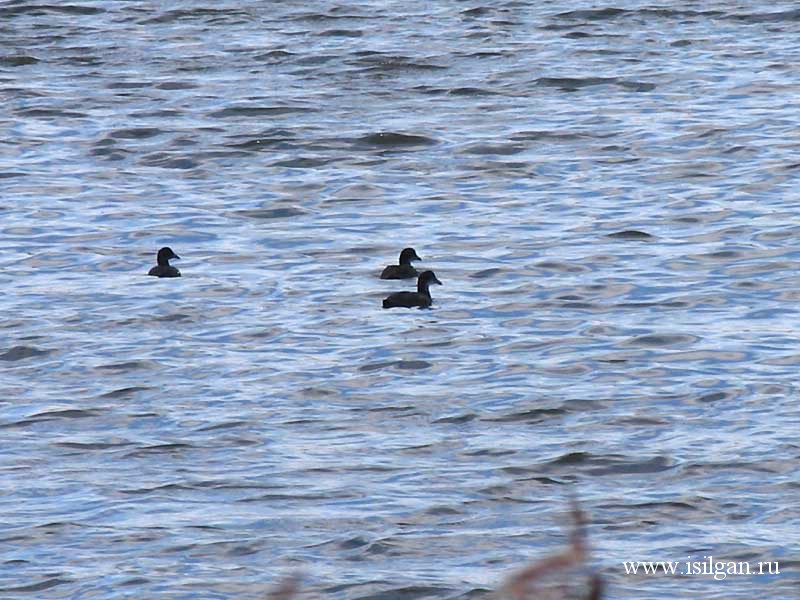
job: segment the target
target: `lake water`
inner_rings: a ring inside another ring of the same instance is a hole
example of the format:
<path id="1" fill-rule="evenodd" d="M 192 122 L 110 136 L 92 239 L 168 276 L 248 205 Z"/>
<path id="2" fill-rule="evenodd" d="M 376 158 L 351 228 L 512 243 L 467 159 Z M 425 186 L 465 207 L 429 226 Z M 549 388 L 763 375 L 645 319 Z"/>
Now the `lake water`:
<path id="1" fill-rule="evenodd" d="M 300 572 L 308 596 L 337 600 L 481 599 L 519 568 L 568 544 L 570 495 L 576 494 L 589 517 L 590 565 L 605 578 L 609 598 L 796 599 L 800 581 L 800 416 L 797 375 L 800 364 L 800 218 L 798 214 L 800 11 L 791 1 L 447 2 L 34 2 L 0 2 L 0 370 L 1 598 L 257 599 L 289 573 Z M 381 310 L 381 299 L 392 291 L 413 289 L 413 281 L 380 281 L 376 275 L 410 245 L 439 277 L 432 310 Z M 622 561 L 701 561 L 708 556 L 720 561 L 779 562 L 780 575 L 626 575 Z M 147 278 L 158 248 L 169 245 L 181 256 L 181 279 Z"/>

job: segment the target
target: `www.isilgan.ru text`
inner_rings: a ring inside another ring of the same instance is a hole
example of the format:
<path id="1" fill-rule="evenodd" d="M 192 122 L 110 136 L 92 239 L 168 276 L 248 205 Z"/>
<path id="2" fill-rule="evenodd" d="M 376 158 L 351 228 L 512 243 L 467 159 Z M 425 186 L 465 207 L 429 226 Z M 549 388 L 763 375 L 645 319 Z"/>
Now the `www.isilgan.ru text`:
<path id="1" fill-rule="evenodd" d="M 623 565 L 626 575 L 710 575 L 716 580 L 722 580 L 729 576 L 735 576 L 780 575 L 779 562 L 744 562 L 716 560 L 711 556 L 704 556 L 702 560 L 670 561 L 624 561 Z"/>

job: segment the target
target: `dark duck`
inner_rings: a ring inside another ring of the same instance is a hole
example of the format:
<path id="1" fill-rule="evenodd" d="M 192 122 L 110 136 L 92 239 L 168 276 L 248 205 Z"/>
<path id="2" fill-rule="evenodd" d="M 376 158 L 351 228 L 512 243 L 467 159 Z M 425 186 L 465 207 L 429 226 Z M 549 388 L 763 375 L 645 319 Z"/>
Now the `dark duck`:
<path id="1" fill-rule="evenodd" d="M 425 271 L 419 275 L 417 283 L 417 292 L 412 292 L 406 291 L 393 293 L 383 300 L 383 309 L 399 307 L 411 308 L 415 307 L 424 308 L 429 308 L 432 303 L 432 298 L 430 294 L 429 287 L 432 283 L 442 285 L 433 271 Z"/>
<path id="2" fill-rule="evenodd" d="M 416 269 L 410 263 L 415 260 L 418 261 L 422 260 L 416 253 L 414 249 L 409 247 L 402 250 L 399 257 L 399 265 L 390 265 L 385 267 L 380 276 L 381 279 L 403 279 L 416 277 L 418 273 Z"/>
<path id="3" fill-rule="evenodd" d="M 147 275 L 161 277 L 180 277 L 181 275 L 180 271 L 175 267 L 169 265 L 169 259 L 180 259 L 180 257 L 174 253 L 172 249 L 168 247 L 162 247 L 157 254 L 157 266 L 153 267 Z"/>

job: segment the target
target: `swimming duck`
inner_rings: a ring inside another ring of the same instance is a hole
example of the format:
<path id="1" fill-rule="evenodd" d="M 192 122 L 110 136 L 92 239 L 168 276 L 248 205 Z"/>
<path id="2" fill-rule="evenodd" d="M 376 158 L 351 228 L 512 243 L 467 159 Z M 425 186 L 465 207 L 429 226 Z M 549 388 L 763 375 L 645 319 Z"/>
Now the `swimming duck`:
<path id="1" fill-rule="evenodd" d="M 428 270 L 421 273 L 418 278 L 417 287 L 417 292 L 412 292 L 406 291 L 393 293 L 383 300 L 383 308 L 405 307 L 408 308 L 416 307 L 423 308 L 429 308 L 433 302 L 429 290 L 429 286 L 432 282 L 441 285 L 433 271 Z"/>
<path id="2" fill-rule="evenodd" d="M 411 265 L 411 261 L 418 260 L 422 260 L 416 253 L 414 249 L 409 247 L 402 250 L 399 257 L 399 265 L 389 265 L 383 270 L 380 276 L 381 279 L 402 279 L 416 277 L 418 274 L 417 270 Z"/>
<path id="3" fill-rule="evenodd" d="M 169 265 L 169 259 L 180 259 L 180 257 L 174 253 L 172 249 L 168 247 L 162 247 L 157 254 L 157 266 L 153 267 L 147 274 L 151 276 L 164 277 L 180 277 L 181 275 L 180 271 L 175 267 Z"/>

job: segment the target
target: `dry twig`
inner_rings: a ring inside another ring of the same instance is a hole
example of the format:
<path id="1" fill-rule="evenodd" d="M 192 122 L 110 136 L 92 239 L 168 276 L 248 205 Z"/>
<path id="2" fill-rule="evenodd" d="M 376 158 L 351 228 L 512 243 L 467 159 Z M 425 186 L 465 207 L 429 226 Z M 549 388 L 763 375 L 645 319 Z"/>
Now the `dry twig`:
<path id="1" fill-rule="evenodd" d="M 554 574 L 564 574 L 571 570 L 588 569 L 588 546 L 585 536 L 585 516 L 573 498 L 571 514 L 574 525 L 570 537 L 570 546 L 566 550 L 540 560 L 519 571 L 508 579 L 502 589 L 513 600 L 578 600 L 564 590 L 570 586 L 546 587 L 543 582 L 544 578 L 552 581 Z M 598 574 L 594 573 L 590 577 L 588 594 L 579 600 L 601 600 L 602 596 L 602 580 Z"/>

